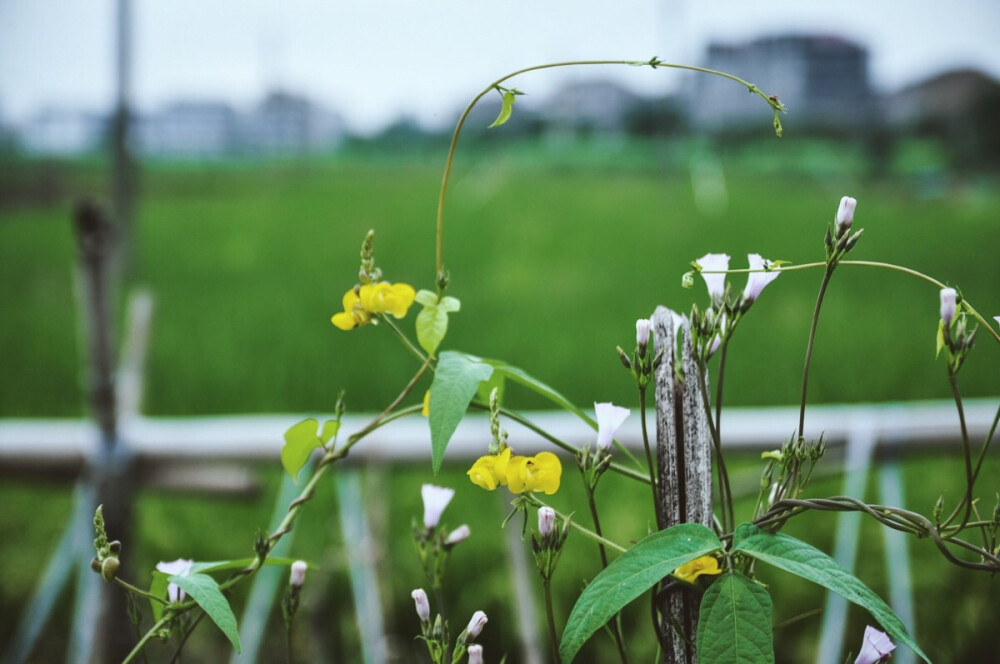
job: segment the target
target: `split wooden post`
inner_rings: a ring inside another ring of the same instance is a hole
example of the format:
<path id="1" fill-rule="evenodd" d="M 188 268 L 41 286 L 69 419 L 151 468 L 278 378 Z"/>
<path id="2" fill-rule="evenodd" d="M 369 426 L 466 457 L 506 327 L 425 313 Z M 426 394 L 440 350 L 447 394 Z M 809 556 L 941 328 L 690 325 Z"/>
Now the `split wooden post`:
<path id="1" fill-rule="evenodd" d="M 681 523 L 699 523 L 711 528 L 713 523 L 712 498 L 711 436 L 705 411 L 689 328 L 685 323 L 681 351 L 681 364 L 684 380 L 678 378 L 675 372 L 675 350 L 677 346 L 674 331 L 673 312 L 661 306 L 656 309 L 652 319 L 654 334 L 654 353 L 664 352 L 656 372 L 657 452 L 659 494 L 658 525 L 662 529 Z M 696 639 L 700 597 L 688 589 L 678 588 L 664 594 L 658 602 L 662 617 L 661 629 L 664 639 L 663 664 L 697 664 L 696 652 L 691 645 Z"/>

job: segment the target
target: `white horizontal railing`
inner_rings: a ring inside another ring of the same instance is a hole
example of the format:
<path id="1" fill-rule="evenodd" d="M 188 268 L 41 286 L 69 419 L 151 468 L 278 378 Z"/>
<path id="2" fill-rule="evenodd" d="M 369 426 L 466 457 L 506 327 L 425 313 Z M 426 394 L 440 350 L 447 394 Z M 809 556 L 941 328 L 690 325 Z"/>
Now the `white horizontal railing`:
<path id="1" fill-rule="evenodd" d="M 285 430 L 305 416 L 298 414 L 271 414 L 173 418 L 136 416 L 121 419 L 118 437 L 138 462 L 199 463 L 209 460 L 272 463 L 278 460 Z M 822 434 L 833 448 L 862 432 L 874 438 L 876 450 L 905 447 L 909 451 L 947 448 L 961 443 L 959 419 L 953 402 L 929 401 L 876 404 L 811 406 L 806 413 L 806 438 L 816 439 Z M 98 453 L 102 442 L 97 426 L 86 420 L 52 419 L 0 419 L 0 467 L 73 472 Z M 796 407 L 732 408 L 723 411 L 721 426 L 725 448 L 749 451 L 775 449 L 795 433 L 799 414 Z M 394 421 L 371 433 L 364 442 L 352 450 L 350 459 L 372 462 L 407 463 L 427 460 L 431 454 L 427 419 L 415 416 Z M 461 421 L 448 447 L 447 460 L 464 460 L 485 454 L 490 440 L 487 415 L 474 412 Z M 523 414 L 533 423 L 573 447 L 592 443 L 594 432 L 582 421 L 566 412 L 540 411 Z M 992 426 L 1000 397 L 966 401 L 965 410 L 967 427 L 973 442 L 982 440 Z M 502 425 L 509 431 L 511 444 L 520 453 L 553 448 L 542 436 L 507 418 Z M 633 451 L 642 450 L 641 431 L 636 411 L 620 431 L 617 439 Z M 350 414 L 343 419 L 342 437 L 365 426 L 371 416 Z"/>

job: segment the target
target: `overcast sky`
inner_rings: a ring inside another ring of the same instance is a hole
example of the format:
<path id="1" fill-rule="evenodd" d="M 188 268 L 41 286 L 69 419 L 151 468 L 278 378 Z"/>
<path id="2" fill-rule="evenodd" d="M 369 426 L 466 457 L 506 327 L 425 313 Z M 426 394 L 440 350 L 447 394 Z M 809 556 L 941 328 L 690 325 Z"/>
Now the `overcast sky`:
<path id="1" fill-rule="evenodd" d="M 453 112 L 490 81 L 521 66 L 571 59 L 647 59 L 654 55 L 668 61 L 697 64 L 709 40 L 738 41 L 789 31 L 845 36 L 869 47 L 872 81 L 880 90 L 891 90 L 952 67 L 975 66 L 1000 79 L 1000 0 L 840 0 L 833 2 L 790 0 L 523 0 L 134 0 L 134 100 L 142 109 L 180 98 L 218 99 L 246 108 L 274 87 L 305 93 L 343 114 L 352 128 L 371 131 L 405 111 L 432 126 L 451 120 Z M 21 121 L 42 106 L 106 110 L 114 97 L 114 0 L 0 0 L 0 116 Z M 530 74 L 515 84 L 530 94 L 544 95 L 571 77 L 611 76 L 636 90 L 651 93 L 672 88 L 679 78 L 672 72 L 604 67 L 603 72 L 575 70 Z"/>

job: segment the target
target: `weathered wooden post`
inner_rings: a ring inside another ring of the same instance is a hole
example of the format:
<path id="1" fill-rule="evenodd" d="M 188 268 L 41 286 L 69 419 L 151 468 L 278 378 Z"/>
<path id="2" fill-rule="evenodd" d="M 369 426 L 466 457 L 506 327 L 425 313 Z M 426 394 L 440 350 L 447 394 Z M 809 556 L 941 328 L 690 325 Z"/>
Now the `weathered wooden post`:
<path id="1" fill-rule="evenodd" d="M 711 435 L 705 413 L 689 327 L 685 325 L 678 364 L 675 354 L 677 348 L 672 311 L 658 306 L 652 318 L 654 333 L 654 353 L 664 352 L 656 373 L 657 451 L 659 492 L 658 519 L 660 529 L 681 523 L 699 523 L 711 528 L 713 522 L 712 499 Z M 661 629 L 664 639 L 663 664 L 696 664 L 697 658 L 691 643 L 696 637 L 700 597 L 689 589 L 675 588 L 663 595 L 659 606 L 662 617 Z M 675 364 L 682 366 L 682 379 L 675 374 Z"/>

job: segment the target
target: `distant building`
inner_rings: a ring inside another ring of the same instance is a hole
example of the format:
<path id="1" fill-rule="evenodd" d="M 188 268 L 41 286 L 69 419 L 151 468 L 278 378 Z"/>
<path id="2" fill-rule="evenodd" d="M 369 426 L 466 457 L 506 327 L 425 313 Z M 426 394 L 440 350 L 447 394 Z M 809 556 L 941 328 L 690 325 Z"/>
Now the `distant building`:
<path id="1" fill-rule="evenodd" d="M 64 156 L 90 153 L 100 149 L 107 132 L 108 122 L 104 116 L 95 113 L 51 108 L 41 111 L 28 120 L 19 130 L 20 145 L 27 153 L 39 155 Z"/>
<path id="2" fill-rule="evenodd" d="M 245 139 L 248 147 L 254 152 L 270 155 L 283 155 L 325 151 L 335 148 L 343 138 L 344 131 L 342 122 L 336 115 L 322 108 L 305 97 L 284 92 L 271 92 L 248 117 L 245 127 Z"/>
<path id="3" fill-rule="evenodd" d="M 217 158 L 230 155 L 238 148 L 240 139 L 239 115 L 228 104 L 212 101 L 180 101 L 156 112 L 139 117 L 133 127 L 132 133 L 134 144 L 141 154 L 155 157 L 178 158 Z"/>
<path id="4" fill-rule="evenodd" d="M 978 70 L 962 69 L 943 73 L 907 87 L 887 97 L 884 103 L 887 120 L 892 127 L 905 130 L 918 128 L 923 125 L 964 120 L 966 115 L 978 105 L 1000 95 L 1000 82 Z"/>
<path id="5" fill-rule="evenodd" d="M 787 35 L 758 39 L 744 44 L 732 45 L 710 44 L 703 66 L 735 75 L 758 86 L 764 93 L 777 95 L 788 110 L 781 120 L 788 126 L 819 128 L 851 129 L 863 125 L 874 107 L 868 72 L 868 53 L 861 46 L 838 37 Z M 694 127 L 708 131 L 745 128 L 751 125 L 769 124 L 770 111 L 761 100 L 749 98 L 746 89 L 731 81 L 718 76 L 698 74 L 693 77 L 693 88 L 690 97 L 690 118 Z"/>

